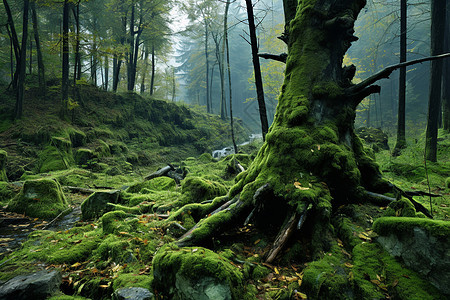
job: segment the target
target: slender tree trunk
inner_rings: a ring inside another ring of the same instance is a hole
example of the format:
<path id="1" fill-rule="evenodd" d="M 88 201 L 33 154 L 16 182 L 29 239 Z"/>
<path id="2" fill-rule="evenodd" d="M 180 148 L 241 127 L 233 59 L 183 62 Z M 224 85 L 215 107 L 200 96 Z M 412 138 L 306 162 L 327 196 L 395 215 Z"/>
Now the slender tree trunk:
<path id="1" fill-rule="evenodd" d="M 10 35 L 14 48 L 14 52 L 16 60 L 16 69 L 12 78 L 12 86 L 15 91 L 17 90 L 18 78 L 18 73 L 20 68 L 19 65 L 21 61 L 20 57 L 21 51 L 21 50 L 13 19 L 9 4 L 7 0 L 3 0 L 4 7 L 7 14 L 8 23 L 10 31 Z"/>
<path id="2" fill-rule="evenodd" d="M 75 22 L 76 32 L 75 37 L 76 41 L 75 46 L 74 73 L 73 76 L 74 84 L 76 84 L 76 81 L 81 79 L 81 67 L 80 46 L 80 30 L 79 9 L 79 0 L 74 8 L 73 6 L 72 8 L 72 12 Z"/>
<path id="3" fill-rule="evenodd" d="M 213 88 L 212 90 L 214 75 L 214 71 L 216 64 L 217 63 L 213 64 L 212 68 L 211 68 L 210 85 L 209 90 L 210 92 L 209 99 L 211 99 L 210 106 L 210 113 L 213 114 L 214 108 L 213 110 L 212 99 L 213 98 L 212 96 Z"/>
<path id="4" fill-rule="evenodd" d="M 28 34 L 28 22 L 29 2 L 28 0 L 24 0 L 23 9 L 23 21 L 22 40 L 20 58 L 20 62 L 16 69 L 16 74 L 18 70 L 18 74 L 17 95 L 14 116 L 15 119 L 21 119 L 23 112 L 24 89 L 24 85 L 26 74 L 26 57 Z"/>
<path id="5" fill-rule="evenodd" d="M 443 129 L 448 132 L 450 132 L 450 59 L 443 60 L 443 78 L 442 107 L 442 111 Z M 450 50 L 450 2 L 447 1 L 447 9 L 445 31 L 446 29 L 444 44 L 445 42 L 445 48 L 444 52 L 448 53 Z"/>
<path id="6" fill-rule="evenodd" d="M 32 52 L 33 50 L 32 38 L 30 34 L 29 39 L 29 53 L 30 51 L 29 58 L 29 73 L 31 76 L 32 72 L 32 68 L 33 58 Z"/>
<path id="7" fill-rule="evenodd" d="M 220 41 L 218 35 L 218 33 L 214 34 L 213 31 L 211 34 L 213 38 L 215 45 L 215 53 L 218 64 L 219 70 L 219 75 L 221 92 L 220 95 L 221 95 L 220 102 L 220 116 L 222 120 L 226 119 L 225 98 L 224 76 L 223 56 L 224 58 L 223 52 L 221 52 L 219 48 L 220 46 Z M 224 48 L 221 49 L 224 50 Z"/>
<path id="8" fill-rule="evenodd" d="M 437 161 L 437 140 L 438 128 L 439 114 L 441 102 L 441 88 L 443 64 L 439 61 L 431 61 L 430 78 L 430 85 L 428 111 L 426 139 L 426 159 L 435 162 Z M 442 54 L 444 45 L 444 37 L 446 6 L 445 1 L 439 0 L 431 0 L 431 56 Z"/>
<path id="9" fill-rule="evenodd" d="M 261 72 L 260 64 L 258 54 L 258 47 L 256 34 L 256 30 L 254 18 L 252 0 L 246 0 L 246 3 L 248 19 L 251 45 L 252 51 L 252 59 L 254 68 L 256 91 L 257 89 L 257 97 L 259 109 L 259 113 L 261 122 L 261 128 L 264 141 L 265 137 L 268 132 L 268 123 L 266 110 Z"/>
<path id="10" fill-rule="evenodd" d="M 64 120 L 68 115 L 68 100 L 69 78 L 69 7 L 70 5 L 69 0 L 64 0 L 63 13 L 63 17 L 62 48 L 62 75 L 61 106 L 60 115 Z"/>
<path id="11" fill-rule="evenodd" d="M 96 26 L 94 26 L 94 32 L 92 49 L 91 58 L 91 80 L 96 87 L 97 85 L 97 70 L 98 66 L 97 49 L 97 39 Z"/>
<path id="12" fill-rule="evenodd" d="M 405 113 L 406 103 L 406 67 L 400 68 L 399 87 L 398 113 L 397 130 L 397 139 L 395 147 L 393 153 L 394 156 L 398 156 L 402 149 L 406 148 L 406 142 L 405 131 L 406 123 L 405 119 L 406 111 Z M 400 21 L 401 25 L 400 40 L 400 63 L 404 62 L 406 61 L 407 41 L 407 0 L 401 0 L 401 16 Z"/>
<path id="13" fill-rule="evenodd" d="M 233 114 L 232 91 L 231 71 L 230 64 L 229 42 L 228 39 L 228 29 L 227 24 L 229 7 L 231 2 L 227 0 L 225 8 L 224 21 L 224 39 L 226 50 L 225 48 L 226 54 L 226 63 L 228 79 L 229 95 L 229 100 L 230 120 L 231 136 L 234 150 L 237 155 L 238 151 L 237 145 L 235 140 L 234 125 Z"/>
<path id="14" fill-rule="evenodd" d="M 120 54 L 114 54 L 114 58 L 115 62 L 114 64 L 113 85 L 113 91 L 117 93 L 117 90 L 120 78 L 120 72 L 122 63 L 122 59 Z M 123 18 L 122 16 L 122 31 L 120 39 L 120 44 L 124 46 L 125 40 L 127 23 L 127 19 L 125 15 Z"/>
<path id="15" fill-rule="evenodd" d="M 134 28 L 135 24 L 135 5 L 134 1 L 132 1 L 131 12 L 131 14 L 129 26 L 129 35 L 128 39 L 129 45 L 127 63 L 127 90 L 130 91 L 134 90 L 134 83 L 132 79 L 132 76 L 134 68 L 133 64 L 134 62 L 134 49 L 135 45 L 134 41 L 135 41 L 134 37 L 135 33 Z"/>
<path id="16" fill-rule="evenodd" d="M 144 49 L 144 68 L 142 73 L 142 77 L 140 89 L 140 93 L 143 94 L 145 91 L 145 82 L 148 69 L 148 62 L 149 52 L 146 46 Z"/>
<path id="17" fill-rule="evenodd" d="M 208 54 L 209 56 L 208 49 L 208 42 L 209 36 L 208 24 L 206 20 L 206 18 L 204 22 L 205 30 L 205 60 L 206 70 L 205 75 L 206 95 L 206 101 L 207 111 L 208 113 L 212 113 L 212 105 L 210 96 L 209 85 L 209 61 Z"/>
<path id="18" fill-rule="evenodd" d="M 108 55 L 105 55 L 104 58 L 105 77 L 104 84 L 104 88 L 107 92 L 109 85 L 109 62 Z"/>
<path id="19" fill-rule="evenodd" d="M 172 71 L 172 102 L 176 101 L 175 100 L 176 94 L 176 82 L 175 73 L 175 69 L 173 66 Z"/>
<path id="20" fill-rule="evenodd" d="M 34 36 L 36 47 L 37 56 L 38 64 L 38 74 L 39 86 L 41 90 L 45 94 L 46 90 L 45 73 L 45 67 L 43 62 L 43 58 L 41 49 L 39 33 L 38 28 L 38 20 L 36 10 L 35 2 L 34 0 L 30 2 L 30 6 L 32 14 L 32 19 Z"/>
<path id="21" fill-rule="evenodd" d="M 155 65 L 155 45 L 153 44 L 152 43 L 151 61 L 152 66 L 151 73 L 151 78 L 150 91 L 150 95 L 153 95 L 154 91 L 154 87 L 155 71 L 156 66 Z"/>

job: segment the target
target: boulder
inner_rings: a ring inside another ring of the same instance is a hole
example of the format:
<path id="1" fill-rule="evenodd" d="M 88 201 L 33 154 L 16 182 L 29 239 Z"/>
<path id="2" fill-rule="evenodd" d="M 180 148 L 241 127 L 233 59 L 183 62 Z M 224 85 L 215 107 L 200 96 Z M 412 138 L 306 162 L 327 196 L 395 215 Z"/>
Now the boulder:
<path id="1" fill-rule="evenodd" d="M 120 201 L 120 190 L 101 190 L 103 191 L 98 191 L 94 193 L 84 200 L 81 205 L 82 217 L 85 221 L 86 220 L 97 218 L 101 216 L 105 213 L 112 210 L 112 207 L 108 203 L 118 204 Z"/>
<path id="2" fill-rule="evenodd" d="M 207 249 L 199 247 L 194 247 L 178 248 L 172 245 L 168 245 L 160 249 L 152 260 L 154 279 L 152 287 L 168 299 L 186 299 L 209 300 L 241 299 L 243 286 L 243 275 L 239 270 L 231 264 L 229 260 Z"/>
<path id="3" fill-rule="evenodd" d="M 112 298 L 114 300 L 149 300 L 154 299 L 154 295 L 147 289 L 139 287 L 130 287 L 128 288 L 122 288 L 117 290 L 113 293 Z"/>
<path id="4" fill-rule="evenodd" d="M 56 271 L 43 270 L 33 274 L 16 276 L 8 281 L 0 287 L 0 299 L 7 300 L 27 300 L 31 299 L 35 300 L 46 299 L 52 294 L 58 290 L 62 280 L 61 274 Z"/>
<path id="5" fill-rule="evenodd" d="M 405 265 L 424 276 L 440 291 L 445 294 L 450 295 L 450 255 L 450 222 L 446 221 L 437 221 L 423 218 L 393 217 L 384 217 L 376 220 L 373 226 L 374 231 L 378 233 L 377 242 L 381 244 L 385 250 L 393 256 L 402 259 Z"/>
<path id="6" fill-rule="evenodd" d="M 38 168 L 39 173 L 44 173 L 52 171 L 69 169 L 68 168 L 73 165 L 74 161 L 72 150 L 72 145 L 71 141 L 62 137 L 52 137 L 49 145 L 46 146 L 43 151 L 38 154 L 39 157 Z"/>
<path id="7" fill-rule="evenodd" d="M 93 152 L 89 149 L 81 148 L 77 150 L 75 156 L 75 161 L 77 165 L 87 165 L 89 160 L 93 159 L 95 157 Z"/>
<path id="8" fill-rule="evenodd" d="M 6 174 L 6 166 L 7 152 L 3 150 L 0 150 L 0 181 L 8 181 L 7 175 Z"/>
<path id="9" fill-rule="evenodd" d="M 181 191 L 185 198 L 190 200 L 188 202 L 194 202 L 198 203 L 203 201 L 212 199 L 216 197 L 226 195 L 228 191 L 227 187 L 222 184 L 218 182 L 209 180 L 201 177 L 193 176 L 189 176 L 191 177 L 186 177 L 182 183 L 182 189 Z"/>
<path id="10" fill-rule="evenodd" d="M 46 219 L 53 219 L 61 213 L 69 208 L 68 204 L 60 185 L 56 180 L 44 178 L 45 179 L 33 180 L 29 180 L 25 181 L 22 189 L 8 204 L 7 210 L 19 213 L 23 213 L 28 216 Z"/>
<path id="11" fill-rule="evenodd" d="M 388 139 L 388 138 L 387 134 L 382 131 L 382 130 L 378 128 L 366 127 L 361 127 L 356 130 L 357 135 L 366 142 L 366 143 L 371 145 L 373 150 L 377 152 L 381 150 L 389 150 Z"/>

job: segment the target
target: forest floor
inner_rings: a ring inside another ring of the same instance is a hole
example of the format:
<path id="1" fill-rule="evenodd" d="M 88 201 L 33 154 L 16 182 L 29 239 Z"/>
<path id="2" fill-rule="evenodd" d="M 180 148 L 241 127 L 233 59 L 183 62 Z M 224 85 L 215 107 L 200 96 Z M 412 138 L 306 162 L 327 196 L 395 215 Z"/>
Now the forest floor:
<path id="1" fill-rule="evenodd" d="M 193 112 L 163 104 L 159 116 L 136 118 L 132 122 L 115 110 L 101 112 L 90 103 L 83 104 L 86 112 L 74 117 L 76 126 L 67 127 L 51 115 L 43 124 L 35 119 L 30 123 L 9 124 L 0 122 L 1 148 L 8 151 L 10 182 L 0 182 L 0 285 L 15 276 L 45 269 L 59 269 L 63 279 L 60 293 L 53 299 L 109 299 L 114 291 L 126 287 L 144 287 L 160 296 L 154 286 L 155 277 L 153 264 L 156 254 L 165 249 L 203 217 L 201 206 L 210 202 L 223 202 L 240 171 L 238 163 L 246 170 L 260 146 L 260 141 L 241 148 L 242 153 L 217 160 L 211 157 L 209 145 L 214 145 L 217 149 L 228 145 L 214 141 L 225 135 L 226 125 L 216 121 L 214 130 L 223 130 L 218 137 L 194 126 L 209 127 L 208 115 L 193 117 Z M 392 299 L 422 299 L 444 296 L 423 277 L 389 256 L 376 242 L 377 235 L 371 227 L 377 218 L 388 215 L 389 207 L 374 205 L 354 205 L 336 209 L 334 216 L 348 216 L 351 235 L 341 234 L 331 249 L 320 259 L 314 259 L 305 246 L 308 242 L 303 235 L 295 235 L 293 239 L 301 242 L 291 242 L 273 264 L 264 263 L 264 256 L 270 248 L 276 228 L 261 231 L 251 224 L 239 224 L 214 238 L 204 247 L 213 250 L 221 260 L 235 268 L 241 281 L 240 299 L 341 299 L 361 298 Z M 423 136 L 409 139 L 408 148 L 398 157 L 392 157 L 388 149 L 374 153 L 385 178 L 401 188 L 410 191 L 428 191 L 440 197 L 413 197 L 432 212 L 435 220 L 450 221 L 450 135 L 440 132 L 438 163 L 423 163 Z M 23 182 L 43 178 L 56 180 L 61 185 L 72 213 L 46 220 L 8 211 L 8 205 L 20 192 Z M 117 189 L 119 196 L 117 203 L 98 208 L 101 213 L 99 218 L 82 219 L 80 206 L 95 191 L 100 193 Z M 145 180 L 146 176 L 169 163 L 184 173 L 185 179 L 178 182 L 166 176 Z M 71 150 L 61 156 L 62 149 L 54 138 L 55 133 L 72 144 Z M 179 119 L 177 127 L 167 128 L 164 120 L 157 120 L 167 111 L 171 119 Z M 103 99 L 95 101 L 118 103 L 134 111 L 133 105 L 120 98 Z M 94 155 L 85 161 L 78 161 L 79 149 L 88 149 Z M 50 168 L 56 164 L 54 156 L 69 166 L 56 170 Z M 206 251 L 201 247 L 187 248 L 192 255 Z M 193 138 L 199 139 L 192 149 Z M 160 132 L 170 129 L 170 135 Z M 403 214 L 399 208 L 393 214 Z M 178 249 L 167 251 L 177 253 Z M 241 130 L 241 136 L 247 133 Z"/>

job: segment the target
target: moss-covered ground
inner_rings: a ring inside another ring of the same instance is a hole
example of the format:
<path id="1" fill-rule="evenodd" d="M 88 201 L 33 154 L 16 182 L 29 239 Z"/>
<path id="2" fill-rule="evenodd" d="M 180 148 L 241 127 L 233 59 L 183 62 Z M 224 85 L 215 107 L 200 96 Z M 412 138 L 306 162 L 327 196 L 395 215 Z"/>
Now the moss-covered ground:
<path id="1" fill-rule="evenodd" d="M 423 217 L 404 199 L 387 207 L 383 206 L 350 204 L 334 208 L 331 217 L 335 236 L 329 250 L 316 257 L 311 252 L 311 241 L 305 238 L 314 226 L 306 221 L 303 231 L 294 235 L 273 264 L 264 263 L 265 255 L 270 248 L 278 228 L 262 230 L 253 224 L 237 224 L 211 239 L 204 247 L 177 248 L 172 243 L 218 206 L 228 201 L 227 193 L 240 177 L 238 163 L 247 170 L 255 155 L 255 151 L 248 151 L 216 161 L 208 153 L 202 154 L 215 140 L 210 137 L 200 138 L 194 146 L 176 142 L 198 137 L 206 132 L 211 116 L 187 117 L 186 108 L 177 109 L 166 103 L 155 102 L 153 109 L 169 110 L 170 118 L 179 118 L 177 127 L 164 126 L 165 116 L 147 111 L 132 121 L 140 128 L 131 130 L 128 116 L 106 108 L 95 113 L 102 114 L 91 122 L 79 112 L 75 113 L 76 126 L 65 127 L 58 119 L 46 120 L 50 127 L 39 127 L 42 134 L 38 142 L 25 122 L 9 126 L 4 122 L 0 123 L 3 136 L 16 145 L 7 148 L 10 182 L 0 182 L 0 202 L 3 208 L 21 191 L 19 180 L 54 179 L 61 185 L 68 203 L 77 208 L 91 193 L 69 188 L 75 187 L 93 190 L 108 188 L 120 190 L 119 202 L 109 206 L 108 212 L 98 218 L 78 221 L 69 229 L 41 230 L 50 220 L 30 219 L 28 228 L 31 232 L 21 247 L 0 254 L 0 283 L 17 275 L 44 268 L 57 268 L 63 273 L 62 294 L 56 295 L 51 299 L 109 299 L 113 291 L 122 287 L 142 287 L 152 290 L 159 297 L 167 296 L 161 283 L 154 280 L 155 264 L 173 281 L 171 265 L 177 265 L 188 278 L 203 275 L 216 276 L 231 284 L 231 294 L 237 299 L 445 299 L 443 295 L 422 276 L 404 266 L 401 261 L 390 256 L 376 241 L 377 234 L 372 231 L 372 223 L 381 216 L 412 217 Z M 422 142 L 419 138 L 417 144 L 413 141 L 400 157 L 392 158 L 388 150 L 378 152 L 376 156 L 385 177 L 404 190 L 428 191 L 428 183 L 423 163 Z M 449 201 L 450 137 L 441 133 L 439 144 L 439 163 L 427 164 L 431 192 L 442 195 L 432 199 L 433 213 L 440 226 L 449 227 Z M 144 177 L 167 163 L 171 163 L 188 175 L 178 184 L 167 176 L 144 181 Z M 53 147 L 50 157 L 65 162 L 70 166 L 40 173 L 44 154 L 50 154 L 49 147 Z M 141 134 L 153 130 L 145 119 L 158 123 L 157 127 L 170 133 Z M 115 96 L 105 101 L 121 104 L 125 96 Z M 425 197 L 413 197 L 429 209 L 429 199 Z M 193 124 L 200 126 L 176 135 L 175 128 L 192 128 Z M 9 237 L 2 235 L 0 242 L 6 246 L 10 242 Z M 245 147 L 249 150 L 257 150 L 260 145 L 253 144 Z M 73 157 L 65 156 L 69 144 Z M 22 172 L 11 171 L 21 165 Z M 101 118 L 106 119 L 100 124 L 94 122 Z M 88 110 L 92 103 L 86 103 L 84 109 Z M 194 254 L 183 259 L 185 253 Z M 81 155 L 87 155 L 88 159 L 82 160 Z M 122 103 L 126 108 L 132 104 Z"/>

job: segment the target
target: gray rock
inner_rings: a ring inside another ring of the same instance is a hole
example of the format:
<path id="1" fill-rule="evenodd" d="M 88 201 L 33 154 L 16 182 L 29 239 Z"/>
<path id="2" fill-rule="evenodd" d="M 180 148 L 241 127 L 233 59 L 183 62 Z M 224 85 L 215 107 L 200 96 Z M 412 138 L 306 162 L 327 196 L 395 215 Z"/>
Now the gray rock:
<path id="1" fill-rule="evenodd" d="M 149 300 L 154 299 L 154 295 L 147 289 L 138 287 L 131 287 L 127 288 L 122 288 L 115 291 L 113 295 L 113 300 Z"/>
<path id="2" fill-rule="evenodd" d="M 82 218 L 85 220 L 93 219 L 101 216 L 105 213 L 111 210 L 111 206 L 106 204 L 109 203 L 118 204 L 119 202 L 120 190 L 106 190 L 102 191 L 98 191 L 94 193 L 86 199 L 81 205 L 82 214 Z"/>
<path id="3" fill-rule="evenodd" d="M 0 287 L 0 299 L 7 300 L 28 300 L 32 299 L 34 300 L 47 299 L 52 294 L 58 290 L 62 280 L 61 274 L 57 271 L 50 271 L 44 270 L 33 274 L 17 276 L 8 281 Z"/>
<path id="4" fill-rule="evenodd" d="M 180 299 L 212 300 L 232 300 L 232 294 L 229 285 L 225 282 L 219 282 L 216 278 L 210 277 L 205 277 L 195 280 L 184 276 L 178 273 L 176 276 L 176 280 L 175 285 L 177 289 Z"/>
<path id="5" fill-rule="evenodd" d="M 423 227 L 416 226 L 412 226 L 409 230 L 385 232 L 377 238 L 377 242 L 381 244 L 385 250 L 393 256 L 401 258 L 406 266 L 426 277 L 438 290 L 445 294 L 450 294 L 450 262 L 450 236 L 435 235 L 430 231 Z"/>

